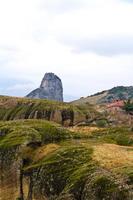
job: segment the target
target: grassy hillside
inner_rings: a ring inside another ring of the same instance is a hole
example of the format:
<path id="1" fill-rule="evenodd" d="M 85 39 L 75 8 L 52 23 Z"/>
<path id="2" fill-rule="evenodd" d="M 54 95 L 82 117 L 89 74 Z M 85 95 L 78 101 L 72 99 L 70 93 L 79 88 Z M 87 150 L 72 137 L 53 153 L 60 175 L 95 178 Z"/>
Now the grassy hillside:
<path id="1" fill-rule="evenodd" d="M 121 100 L 133 99 L 133 86 L 127 87 L 121 86 L 117 86 L 119 87 L 115 87 L 109 90 L 103 91 L 90 96 L 84 98 L 80 98 L 80 99 L 73 102 L 73 104 L 79 104 L 88 103 L 86 102 L 93 104 L 99 104 L 108 103 L 118 99 Z"/>
<path id="2" fill-rule="evenodd" d="M 32 146 L 36 145 L 40 145 L 44 143 L 48 143 L 64 139 L 71 138 L 71 135 L 69 130 L 65 129 L 58 124 L 51 122 L 43 120 L 18 120 L 16 121 L 0 122 L 0 148 L 5 148 L 16 147 L 19 145 L 23 145 L 23 144 L 27 145 L 27 144 Z"/>
<path id="3" fill-rule="evenodd" d="M 8 120 L 27 119 L 45 119 L 51 121 L 52 121 L 65 125 L 72 125 L 81 121 L 85 121 L 86 119 L 86 115 L 90 114 L 89 115 L 88 118 L 96 117 L 100 115 L 93 106 L 88 105 L 84 106 L 75 106 L 68 103 L 64 103 L 60 102 L 46 100 L 21 98 L 9 97 L 1 96 L 0 99 L 0 120 L 4 120 L 4 121 Z"/>
<path id="4" fill-rule="evenodd" d="M 86 103 L 76 105 L 45 100 L 37 100 L 21 98 L 7 97 L 0 96 L 0 101 L 0 200 L 85 200 L 133 200 L 133 187 L 133 132 L 132 123 L 125 123 L 128 121 L 127 114 L 122 113 L 119 116 L 118 113 L 105 112 L 105 107 L 97 106 Z M 114 120 L 118 120 L 113 124 L 109 122 Z"/>
<path id="5" fill-rule="evenodd" d="M 64 128 L 58 124 L 42 120 L 18 120 L 16 121 L 12 121 L 0 122 L 0 175 L 1 179 L 0 183 L 1 195 L 2 200 L 7 200 L 11 199 L 20 200 L 87 200 L 89 199 L 94 200 L 126 200 L 132 200 L 133 168 L 133 134 L 132 130 L 124 127 L 112 128 L 84 127 Z M 118 142 L 121 137 L 123 136 L 125 143 Z"/>
<path id="6" fill-rule="evenodd" d="M 94 104 L 98 104 L 99 101 L 103 98 L 107 96 L 108 92 L 106 91 L 99 93 L 95 95 L 89 96 L 84 98 L 84 97 L 81 98 L 72 102 L 74 105 L 78 105 L 87 103 Z"/>

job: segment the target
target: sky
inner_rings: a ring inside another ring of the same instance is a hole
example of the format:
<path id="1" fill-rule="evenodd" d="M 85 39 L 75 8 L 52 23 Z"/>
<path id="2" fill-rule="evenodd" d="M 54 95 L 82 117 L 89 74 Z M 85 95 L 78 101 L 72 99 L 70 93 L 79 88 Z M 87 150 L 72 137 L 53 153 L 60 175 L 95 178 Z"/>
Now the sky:
<path id="1" fill-rule="evenodd" d="M 133 0 L 48 0 L 0 0 L 0 95 L 24 96 L 34 89 L 38 88 L 43 77 L 46 72 L 52 72 L 59 76 L 62 80 L 63 84 L 65 101 L 70 101 L 78 98 L 87 96 L 103 90 L 109 89 L 115 86 L 128 86 L 133 85 L 133 27 L 132 23 L 133 15 Z"/>

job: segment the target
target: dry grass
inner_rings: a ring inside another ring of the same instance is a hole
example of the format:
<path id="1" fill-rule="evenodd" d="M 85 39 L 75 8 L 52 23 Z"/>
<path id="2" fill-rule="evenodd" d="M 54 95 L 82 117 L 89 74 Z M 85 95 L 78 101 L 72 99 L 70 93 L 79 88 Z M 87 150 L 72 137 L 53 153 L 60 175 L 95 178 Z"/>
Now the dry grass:
<path id="1" fill-rule="evenodd" d="M 8 185 L 1 186 L 0 189 L 0 200 L 16 200 L 19 196 L 19 184 L 15 185 L 17 186 L 10 185 L 6 184 Z M 26 180 L 24 180 L 23 189 L 24 195 L 24 199 L 27 199 L 28 194 L 29 186 Z M 35 198 L 33 194 L 32 200 L 33 199 L 34 200 L 39 200 Z M 47 198 L 45 197 L 42 199 L 40 200 L 47 200 Z"/>
<path id="2" fill-rule="evenodd" d="M 7 178 L 6 176 L 4 182 L 2 181 L 0 184 L 0 200 L 16 200 L 19 196 L 20 189 L 19 186 L 19 182 L 17 181 L 14 182 L 15 174 L 13 178 L 13 174 L 7 174 Z M 26 194 L 27 196 L 28 192 L 28 186 L 26 182 L 24 180 L 23 188 L 24 194 Z"/>
<path id="3" fill-rule="evenodd" d="M 91 104 L 97 104 L 98 101 L 105 97 L 107 97 L 105 96 L 109 93 L 106 91 L 102 94 L 101 94 L 94 96 L 90 96 L 85 98 L 81 98 L 78 100 L 72 102 L 75 104 L 82 104 L 88 102 Z"/>
<path id="4" fill-rule="evenodd" d="M 90 134 L 91 135 L 93 131 L 100 130 L 100 128 L 96 127 L 86 127 L 88 126 L 83 127 L 79 127 L 75 126 L 76 127 L 67 128 L 72 132 L 76 132 L 81 134 L 82 135 L 89 135 Z"/>
<path id="5" fill-rule="evenodd" d="M 43 146 L 37 149 L 34 155 L 34 158 L 33 159 L 35 162 L 40 160 L 44 157 L 51 153 L 52 153 L 57 150 L 60 146 L 56 144 L 50 144 Z"/>
<path id="6" fill-rule="evenodd" d="M 1 186 L 0 189 L 0 200 L 11 200 L 11 197 L 15 199 L 17 198 L 19 194 L 18 195 L 18 190 L 16 189 L 19 189 L 12 186 L 11 187 L 5 186 Z"/>
<path id="7" fill-rule="evenodd" d="M 107 169 L 116 170 L 125 167 L 133 167 L 133 147 L 123 146 L 118 145 L 114 144 L 110 144 L 104 141 L 100 141 L 88 139 L 89 140 L 83 140 L 77 141 L 81 144 L 87 147 L 91 147 L 90 146 L 94 149 L 93 158 L 94 160 L 98 161 L 101 166 L 107 168 Z M 69 129 L 70 131 L 79 133 L 82 135 L 93 135 L 93 130 L 95 133 L 95 130 L 103 130 L 103 128 L 91 127 L 75 127 Z M 102 132 L 101 133 L 102 135 Z"/>
<path id="8" fill-rule="evenodd" d="M 133 147 L 128 147 L 120 146 L 113 144 L 104 144 L 100 145 L 95 145 L 94 148 L 94 156 L 93 158 L 101 164 L 101 166 L 105 167 L 109 169 L 116 169 L 122 167 L 133 167 Z"/>
<path id="9" fill-rule="evenodd" d="M 76 131 L 79 132 L 81 131 L 86 133 L 87 132 L 91 132 L 96 130 L 100 130 L 99 129 L 98 127 L 86 127 L 88 126 L 83 127 L 79 127 L 75 126 L 76 127 L 72 127 L 68 129 L 74 132 Z"/>

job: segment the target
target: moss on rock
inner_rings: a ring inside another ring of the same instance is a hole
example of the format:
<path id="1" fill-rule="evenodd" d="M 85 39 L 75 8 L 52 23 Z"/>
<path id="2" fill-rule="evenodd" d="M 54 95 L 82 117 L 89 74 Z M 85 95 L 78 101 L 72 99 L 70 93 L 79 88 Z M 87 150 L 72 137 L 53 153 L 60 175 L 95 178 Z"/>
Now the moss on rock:
<path id="1" fill-rule="evenodd" d="M 94 173 L 89 177 L 88 176 L 88 180 L 86 183 L 83 194 L 82 199 L 83 200 L 89 200 L 87 199 L 96 200 L 104 200 L 102 199 L 109 200 L 125 200 L 123 199 L 129 200 L 130 198 L 129 187 L 125 181 L 119 177 L 120 178 L 116 177 L 108 171 L 99 169 L 99 170 Z"/>

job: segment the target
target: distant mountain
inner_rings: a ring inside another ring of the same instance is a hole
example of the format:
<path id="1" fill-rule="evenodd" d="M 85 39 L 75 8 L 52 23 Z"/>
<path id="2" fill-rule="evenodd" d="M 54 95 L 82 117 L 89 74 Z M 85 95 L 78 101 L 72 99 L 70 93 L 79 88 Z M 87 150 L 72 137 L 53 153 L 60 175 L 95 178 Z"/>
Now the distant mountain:
<path id="1" fill-rule="evenodd" d="M 61 79 L 53 73 L 47 73 L 44 75 L 44 79 L 43 77 L 40 87 L 36 89 L 27 95 L 26 97 L 30 98 L 39 99 L 46 99 L 60 101 L 62 102 L 63 100 L 63 88 Z"/>
<path id="2" fill-rule="evenodd" d="M 113 88 L 112 89 L 103 91 L 87 97 L 85 98 L 83 98 L 83 97 L 78 100 L 72 102 L 75 103 L 79 104 L 81 103 L 85 103 L 87 102 L 93 104 L 97 104 L 108 103 L 112 102 L 116 100 L 122 100 L 133 99 L 133 86 L 126 87 L 122 86 L 118 86 Z"/>

